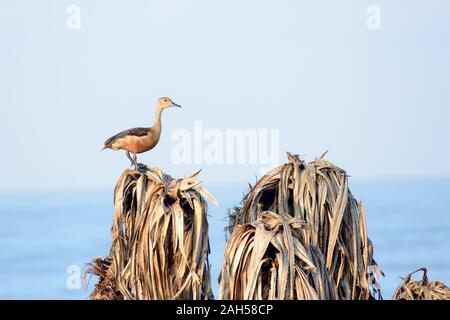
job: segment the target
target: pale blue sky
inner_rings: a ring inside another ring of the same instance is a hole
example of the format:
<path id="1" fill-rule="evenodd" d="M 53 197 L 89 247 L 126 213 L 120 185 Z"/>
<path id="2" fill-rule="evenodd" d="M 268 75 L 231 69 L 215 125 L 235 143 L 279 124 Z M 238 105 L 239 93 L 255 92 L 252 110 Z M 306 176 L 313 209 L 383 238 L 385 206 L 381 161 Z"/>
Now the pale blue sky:
<path id="1" fill-rule="evenodd" d="M 122 153 L 99 151 L 106 138 L 128 127 L 150 125 L 153 120 L 155 99 L 166 94 L 184 107 L 180 110 L 167 110 L 163 116 L 163 132 L 160 144 L 156 149 L 139 157 L 140 161 L 159 166 L 175 176 L 186 175 L 203 166 L 203 180 L 208 183 L 253 181 L 259 170 L 256 166 L 176 165 L 170 161 L 171 132 L 178 128 L 192 129 L 194 120 L 202 120 L 205 127 L 222 129 L 233 128 L 280 129 L 280 160 L 285 161 L 284 150 L 306 155 L 307 160 L 329 149 L 329 158 L 344 168 L 355 178 L 431 177 L 450 175 L 450 44 L 450 1 L 386 1 L 286 1 L 237 0 L 217 1 L 165 1 L 57 0 L 26 1 L 0 0 L 0 132 L 2 139 L 2 155 L 0 159 L 0 190 L 47 189 L 111 188 L 128 161 Z M 66 26 L 66 9 L 71 3 L 81 7 L 81 31 L 69 31 Z M 381 7 L 381 30 L 371 31 L 366 28 L 366 9 L 371 3 Z"/>

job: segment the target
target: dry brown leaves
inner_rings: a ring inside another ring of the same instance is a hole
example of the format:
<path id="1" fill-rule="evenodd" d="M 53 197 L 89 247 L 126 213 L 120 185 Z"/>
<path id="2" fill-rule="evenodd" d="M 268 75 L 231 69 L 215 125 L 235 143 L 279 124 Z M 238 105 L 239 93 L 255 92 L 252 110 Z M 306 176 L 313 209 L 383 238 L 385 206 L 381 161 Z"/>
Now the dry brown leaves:
<path id="1" fill-rule="evenodd" d="M 427 268 L 421 268 L 407 275 L 402 285 L 396 289 L 393 300 L 450 300 L 450 289 L 443 283 L 438 281 L 428 282 L 427 272 Z M 411 276 L 415 273 L 420 271 L 424 272 L 421 281 L 413 281 Z"/>
<path id="2" fill-rule="evenodd" d="M 208 259 L 209 248 L 207 214 L 207 204 L 203 197 L 208 197 L 212 202 L 218 203 L 196 179 L 199 172 L 187 178 L 175 180 L 164 174 L 157 168 L 146 168 L 145 173 L 126 169 L 116 184 L 114 200 L 115 210 L 112 231 L 112 245 L 109 258 L 103 259 L 95 259 L 87 272 L 100 276 L 99 281 L 91 296 L 92 299 L 136 299 L 140 300 L 157 299 L 213 299 L 210 283 L 210 267 Z"/>
<path id="3" fill-rule="evenodd" d="M 301 161 L 298 156 L 288 154 L 289 162 L 272 170 L 260 179 L 244 198 L 242 208 L 238 208 L 230 217 L 230 238 L 225 249 L 220 279 L 222 299 L 367 299 L 372 298 L 368 281 L 369 267 L 376 266 L 373 256 L 373 248 L 368 237 L 364 209 L 362 205 L 357 202 L 348 189 L 348 180 L 345 171 L 329 162 L 321 157 L 308 163 Z"/>

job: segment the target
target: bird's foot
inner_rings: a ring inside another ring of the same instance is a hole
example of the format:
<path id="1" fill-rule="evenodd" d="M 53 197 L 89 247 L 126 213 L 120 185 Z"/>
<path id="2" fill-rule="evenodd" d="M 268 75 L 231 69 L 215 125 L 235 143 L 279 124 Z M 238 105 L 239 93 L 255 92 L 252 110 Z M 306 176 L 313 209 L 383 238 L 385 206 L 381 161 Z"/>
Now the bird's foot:
<path id="1" fill-rule="evenodd" d="M 145 164 L 141 163 L 136 163 L 135 166 L 135 170 L 139 172 L 145 172 L 147 170 L 147 166 Z"/>

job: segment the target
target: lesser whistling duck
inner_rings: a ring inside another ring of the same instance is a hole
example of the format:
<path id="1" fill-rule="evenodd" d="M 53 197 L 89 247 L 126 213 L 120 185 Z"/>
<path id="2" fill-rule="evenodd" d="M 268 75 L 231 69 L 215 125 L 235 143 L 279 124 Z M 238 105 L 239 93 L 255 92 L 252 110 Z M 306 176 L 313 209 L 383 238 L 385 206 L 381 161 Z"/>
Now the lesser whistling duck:
<path id="1" fill-rule="evenodd" d="M 126 130 L 119 133 L 111 137 L 105 141 L 103 149 L 121 150 L 125 150 L 127 156 L 135 167 L 135 169 L 138 169 L 137 157 L 136 155 L 153 149 L 159 141 L 161 133 L 161 114 L 164 109 L 170 107 L 177 107 L 181 108 L 181 106 L 175 103 L 169 97 L 163 97 L 158 99 L 156 106 L 156 116 L 152 127 L 148 128 L 144 127 L 139 127 Z M 133 158 L 129 155 L 133 153 Z"/>

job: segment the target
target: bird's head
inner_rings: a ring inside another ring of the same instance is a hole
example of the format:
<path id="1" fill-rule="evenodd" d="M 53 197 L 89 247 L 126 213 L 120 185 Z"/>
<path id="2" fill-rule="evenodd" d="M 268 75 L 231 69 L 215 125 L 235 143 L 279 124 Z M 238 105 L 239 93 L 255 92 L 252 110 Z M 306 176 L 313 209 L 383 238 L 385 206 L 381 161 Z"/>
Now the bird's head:
<path id="1" fill-rule="evenodd" d="M 157 107 L 162 110 L 163 109 L 171 107 L 176 107 L 181 108 L 181 106 L 172 101 L 170 98 L 166 97 L 162 97 L 158 99 L 157 103 Z"/>

